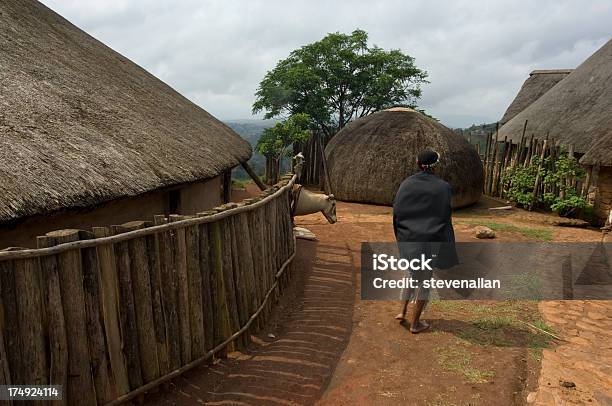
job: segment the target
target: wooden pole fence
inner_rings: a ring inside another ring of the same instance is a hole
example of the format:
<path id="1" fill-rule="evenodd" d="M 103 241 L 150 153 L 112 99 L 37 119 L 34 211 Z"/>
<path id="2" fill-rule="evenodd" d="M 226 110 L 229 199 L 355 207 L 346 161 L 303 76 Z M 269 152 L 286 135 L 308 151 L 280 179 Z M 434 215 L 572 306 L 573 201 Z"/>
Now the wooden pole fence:
<path id="1" fill-rule="evenodd" d="M 289 265 L 297 253 L 290 213 L 291 188 L 297 178 L 284 176 L 278 183 L 255 198 L 239 203 L 228 203 L 209 211 L 190 216 L 158 215 L 151 222 L 135 221 L 108 227 L 94 227 L 91 231 L 75 230 L 58 230 L 37 238 L 37 249 L 10 248 L 0 251 L 0 384 L 54 384 L 64 386 L 63 404 L 113 405 L 128 401 L 215 357 L 224 358 L 228 351 L 243 349 L 250 344 L 250 336 L 264 326 L 273 305 L 289 281 Z"/>

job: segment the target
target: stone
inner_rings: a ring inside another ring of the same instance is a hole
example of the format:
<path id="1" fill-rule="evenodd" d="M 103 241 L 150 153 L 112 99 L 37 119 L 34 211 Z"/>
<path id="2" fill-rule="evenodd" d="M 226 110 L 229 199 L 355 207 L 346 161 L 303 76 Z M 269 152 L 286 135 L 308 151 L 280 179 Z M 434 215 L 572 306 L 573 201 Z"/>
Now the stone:
<path id="1" fill-rule="evenodd" d="M 496 237 L 496 236 L 495 232 L 491 229 L 487 227 L 483 226 L 477 226 L 475 230 L 475 234 L 476 238 L 481 239 L 492 239 Z"/>
<path id="2" fill-rule="evenodd" d="M 527 403 L 534 403 L 536 399 L 537 395 L 537 392 L 531 392 L 527 397 Z"/>
<path id="3" fill-rule="evenodd" d="M 567 388 L 575 388 L 576 386 L 574 382 L 570 381 L 560 380 L 559 382 L 560 386 Z"/>

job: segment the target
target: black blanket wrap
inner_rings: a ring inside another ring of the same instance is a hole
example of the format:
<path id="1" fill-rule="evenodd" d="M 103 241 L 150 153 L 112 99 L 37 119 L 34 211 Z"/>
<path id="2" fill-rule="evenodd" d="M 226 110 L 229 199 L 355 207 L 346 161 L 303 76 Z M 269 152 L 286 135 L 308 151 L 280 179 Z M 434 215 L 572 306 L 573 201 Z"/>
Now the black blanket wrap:
<path id="1" fill-rule="evenodd" d="M 434 257 L 433 265 L 439 269 L 447 269 L 457 264 L 458 260 L 455 247 L 455 239 L 451 216 L 452 212 L 451 205 L 452 189 L 448 183 L 432 173 L 424 171 L 404 179 L 395 196 L 393 207 L 393 226 L 401 257 L 409 259 L 419 257 L 421 253 Z"/>

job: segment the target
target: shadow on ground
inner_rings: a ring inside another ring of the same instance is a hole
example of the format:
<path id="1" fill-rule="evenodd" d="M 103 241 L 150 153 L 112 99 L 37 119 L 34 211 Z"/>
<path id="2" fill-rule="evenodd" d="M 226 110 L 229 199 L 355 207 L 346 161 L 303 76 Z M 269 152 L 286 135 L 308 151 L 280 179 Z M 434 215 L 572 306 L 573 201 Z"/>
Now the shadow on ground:
<path id="1" fill-rule="evenodd" d="M 149 396 L 146 402 L 152 404 L 271 405 L 312 404 L 318 399 L 328 383 L 338 361 L 348 342 L 351 332 L 355 282 L 353 264 L 345 246 L 322 245 L 315 242 L 298 240 L 298 254 L 293 264 L 291 285 L 285 289 L 266 328 L 257 335 L 245 353 L 235 353 L 213 366 L 197 368 L 174 381 L 167 390 Z"/>

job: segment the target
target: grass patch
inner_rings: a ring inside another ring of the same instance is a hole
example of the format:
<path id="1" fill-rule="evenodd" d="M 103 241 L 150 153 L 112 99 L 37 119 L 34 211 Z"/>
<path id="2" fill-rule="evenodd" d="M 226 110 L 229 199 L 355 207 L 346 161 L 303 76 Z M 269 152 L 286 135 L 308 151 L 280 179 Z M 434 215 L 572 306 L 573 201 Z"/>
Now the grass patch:
<path id="1" fill-rule="evenodd" d="M 465 342 L 485 346 L 508 347 L 522 347 L 534 349 L 540 349 L 549 347 L 552 341 L 552 337 L 532 329 L 524 323 L 528 323 L 546 332 L 555 333 L 553 329 L 541 320 L 534 301 L 509 300 L 505 301 L 481 303 L 471 301 L 433 301 L 431 307 L 435 310 L 440 312 L 448 320 L 461 320 L 451 331 L 447 331 Z"/>
<path id="2" fill-rule="evenodd" d="M 479 383 L 485 383 L 494 377 L 494 372 L 482 370 L 475 368 L 471 365 L 472 356 L 467 349 L 459 345 L 454 347 L 444 349 L 438 354 L 439 358 L 439 364 L 444 370 L 462 375 L 467 382 L 472 384 Z"/>
<path id="3" fill-rule="evenodd" d="M 542 330 L 553 334 L 557 334 L 556 330 L 551 327 L 544 322 L 543 320 L 539 319 L 534 321 L 530 324 L 532 324 L 536 327 Z"/>
<path id="4" fill-rule="evenodd" d="M 515 317 L 494 315 L 479 318 L 472 321 L 472 324 L 477 327 L 484 330 L 498 329 L 505 328 L 505 327 L 510 328 L 515 326 L 517 321 Z"/>
<path id="5" fill-rule="evenodd" d="M 231 183 L 232 188 L 238 189 L 242 189 L 246 188 L 246 185 L 250 182 L 249 180 L 233 179 L 232 178 Z"/>
<path id="6" fill-rule="evenodd" d="M 542 349 L 540 348 L 531 348 L 529 351 L 530 354 L 535 361 L 540 362 L 542 359 Z"/>
<path id="7" fill-rule="evenodd" d="M 552 231 L 547 229 L 542 229 L 526 227 L 520 227 L 509 224 L 478 220 L 464 220 L 459 223 L 468 224 L 479 225 L 488 227 L 494 231 L 498 231 L 513 232 L 521 234 L 526 237 L 543 241 L 552 241 Z"/>

